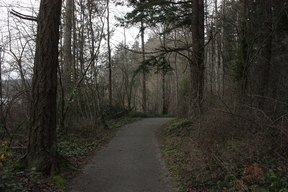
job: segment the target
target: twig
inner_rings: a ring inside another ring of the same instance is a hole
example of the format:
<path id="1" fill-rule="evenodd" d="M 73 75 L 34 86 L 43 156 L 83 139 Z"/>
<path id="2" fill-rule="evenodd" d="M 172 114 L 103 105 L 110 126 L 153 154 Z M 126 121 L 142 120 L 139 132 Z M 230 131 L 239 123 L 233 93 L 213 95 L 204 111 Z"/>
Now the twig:
<path id="1" fill-rule="evenodd" d="M 283 117 L 287 116 L 288 114 L 285 114 L 281 116 L 280 117 L 273 121 L 274 122 L 270 124 L 267 126 L 272 126 L 274 124 L 278 121 L 282 119 L 282 121 L 283 121 Z M 283 123 L 283 122 L 282 122 L 282 123 Z"/>
<path id="2" fill-rule="evenodd" d="M 251 107 L 247 105 L 242 105 L 245 107 L 253 109 L 262 113 L 266 118 L 272 122 L 273 125 L 273 121 L 268 115 L 267 116 L 263 110 L 253 107 Z"/>
<path id="3" fill-rule="evenodd" d="M 9 146 L 7 147 L 10 147 L 14 136 L 15 134 L 22 125 L 23 124 L 25 120 L 23 120 L 18 126 L 12 135 L 10 139 Z"/>
<path id="4" fill-rule="evenodd" d="M 12 10 L 9 12 L 15 16 L 19 17 L 19 18 L 32 21 L 36 21 L 37 23 L 37 17 L 35 17 L 27 15 L 22 14 L 12 9 Z"/>
<path id="5" fill-rule="evenodd" d="M 249 95 L 247 96 L 254 97 L 258 97 L 267 99 L 272 100 L 285 105 L 288 105 L 288 103 L 280 101 L 276 99 L 270 97 L 258 95 Z"/>
<path id="6" fill-rule="evenodd" d="M 218 94 L 217 96 L 220 100 L 225 106 L 229 111 L 230 113 L 234 113 L 232 111 L 228 106 L 221 98 Z"/>
<path id="7" fill-rule="evenodd" d="M 221 112 L 229 114 L 235 116 L 243 118 L 255 124 L 260 128 L 262 127 L 259 125 L 259 124 L 252 120 L 244 116 L 238 115 L 237 114 L 225 111 L 219 110 Z"/>

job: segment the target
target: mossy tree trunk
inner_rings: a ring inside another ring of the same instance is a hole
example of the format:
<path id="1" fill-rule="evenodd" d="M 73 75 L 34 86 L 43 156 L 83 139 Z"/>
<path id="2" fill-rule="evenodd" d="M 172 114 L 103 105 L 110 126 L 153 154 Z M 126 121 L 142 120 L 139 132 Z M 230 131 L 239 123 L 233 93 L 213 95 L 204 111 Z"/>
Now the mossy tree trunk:
<path id="1" fill-rule="evenodd" d="M 61 158 L 57 151 L 56 122 L 56 104 L 57 82 L 58 49 L 60 16 L 61 14 L 61 0 L 41 0 L 40 7 L 40 11 L 37 20 L 38 25 L 37 30 L 36 50 L 34 68 L 34 74 L 32 82 L 32 100 L 31 104 L 30 127 L 28 149 L 27 155 L 22 159 L 27 163 L 28 167 L 36 167 L 38 171 L 48 174 L 58 171 L 60 166 Z"/>

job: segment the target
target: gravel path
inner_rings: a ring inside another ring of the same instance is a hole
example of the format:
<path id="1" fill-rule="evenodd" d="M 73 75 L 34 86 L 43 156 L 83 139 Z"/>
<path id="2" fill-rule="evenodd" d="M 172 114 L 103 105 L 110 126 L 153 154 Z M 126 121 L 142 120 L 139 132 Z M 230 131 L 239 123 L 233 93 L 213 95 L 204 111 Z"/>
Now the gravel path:
<path id="1" fill-rule="evenodd" d="M 83 170 L 83 174 L 71 182 L 72 191 L 85 192 L 172 192 L 176 191 L 172 186 L 170 177 L 168 176 L 166 168 L 159 149 L 155 134 L 156 129 L 173 118 L 148 118 L 127 125 L 121 128 L 116 135 L 107 146 L 102 149 L 93 159 L 91 164 L 86 165 Z"/>

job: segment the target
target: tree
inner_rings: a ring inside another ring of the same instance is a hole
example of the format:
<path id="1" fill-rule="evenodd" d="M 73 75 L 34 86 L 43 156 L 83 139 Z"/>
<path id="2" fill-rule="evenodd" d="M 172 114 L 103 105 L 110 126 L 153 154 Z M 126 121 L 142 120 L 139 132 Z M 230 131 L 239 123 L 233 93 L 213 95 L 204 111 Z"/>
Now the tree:
<path id="1" fill-rule="evenodd" d="M 36 167 L 37 170 L 47 174 L 51 174 L 60 170 L 60 163 L 62 159 L 57 151 L 56 120 L 56 107 L 57 85 L 58 46 L 61 9 L 62 0 L 41 0 L 39 14 L 37 18 L 37 25 L 38 23 L 37 31 L 36 50 L 34 66 L 34 74 L 32 82 L 32 100 L 31 104 L 30 127 L 29 135 L 28 152 L 22 160 L 26 163 L 28 167 Z"/>
<path id="2" fill-rule="evenodd" d="M 262 96 L 267 96 L 267 95 L 269 88 L 269 79 L 271 66 L 272 54 L 272 13 L 271 9 L 272 7 L 271 0 L 265 0 L 264 5 L 265 20 L 264 33 L 265 41 L 265 45 L 263 49 L 263 58 L 263 70 L 261 80 L 262 80 L 260 86 L 259 90 L 259 94 Z M 259 101 L 259 103 L 262 107 L 264 104 L 264 98 L 260 98 L 262 99 Z"/>
<path id="3" fill-rule="evenodd" d="M 109 89 L 108 87 L 109 93 L 109 104 L 111 107 L 112 103 L 112 61 L 111 56 L 110 39 L 110 27 L 109 20 L 110 22 L 109 13 L 109 0 L 107 0 L 107 37 L 108 53 L 108 60 L 109 76 L 109 83 L 108 85 Z"/>
<path id="4" fill-rule="evenodd" d="M 129 5 L 134 7 L 136 9 L 125 16 L 125 19 L 120 19 L 128 25 L 132 25 L 138 23 L 140 23 L 140 30 L 142 49 L 142 62 L 145 62 L 145 44 L 144 40 L 145 28 L 148 27 L 144 25 L 146 20 L 145 19 L 146 12 L 144 12 L 148 10 L 143 9 L 139 9 L 139 7 L 146 6 L 145 2 L 146 3 L 150 1 L 142 0 L 137 1 L 131 0 L 129 1 Z M 142 77 L 142 107 L 143 111 L 146 111 L 147 103 L 146 92 L 146 75 L 144 71 L 143 70 Z M 135 10 L 136 10 L 136 14 L 135 11 Z"/>
<path id="5" fill-rule="evenodd" d="M 193 111 L 196 103 L 196 106 L 201 107 L 202 97 L 203 99 L 204 79 L 204 4 L 203 0 L 194 0 L 192 6 L 192 11 L 193 11 L 191 20 L 192 24 L 191 26 L 192 28 L 192 49 L 193 51 L 192 62 L 190 62 L 190 66 L 191 74 L 190 72 L 191 94 L 192 109 Z"/>
<path id="6" fill-rule="evenodd" d="M 142 82 L 143 80 L 142 84 L 143 88 L 142 89 L 142 107 L 143 111 L 146 111 L 147 102 L 146 101 L 146 74 L 144 70 L 143 72 L 143 77 Z M 141 26 L 140 31 L 141 35 L 141 39 L 142 55 L 142 62 L 145 62 L 145 51 L 144 34 L 145 29 L 144 26 L 144 22 L 142 18 L 141 17 L 141 22 L 140 20 Z"/>
<path id="7" fill-rule="evenodd" d="M 1 39 L 2 41 L 0 47 L 0 126 L 1 128 L 4 127 L 3 123 L 4 125 L 3 109 L 3 100 L 2 83 L 2 66 L 4 62 L 3 63 L 5 56 L 5 50 L 6 52 L 5 47 L 7 46 L 7 42 L 6 41 L 5 43 L 3 38 Z"/>
<path id="8" fill-rule="evenodd" d="M 71 75 L 72 69 L 71 71 L 72 63 L 71 45 L 72 37 L 72 27 L 73 11 L 73 7 L 74 1 L 72 0 L 66 0 L 65 17 L 64 39 L 64 64 L 63 69 L 64 67 L 63 73 L 64 81 L 66 85 L 63 86 L 67 86 L 69 82 L 70 84 L 71 79 Z"/>
<path id="9" fill-rule="evenodd" d="M 162 33 L 170 33 L 174 29 L 187 27 L 192 34 L 192 44 L 188 44 L 184 47 L 178 48 L 173 48 L 167 47 L 162 50 L 164 52 L 178 52 L 185 50 L 191 51 L 191 48 L 193 53 L 189 56 L 182 54 L 181 55 L 188 59 L 190 64 L 190 77 L 191 85 L 190 83 L 191 99 L 191 109 L 195 110 L 195 104 L 200 107 L 203 96 L 204 78 L 204 4 L 203 0 L 183 1 L 170 1 L 166 0 L 154 1 L 147 1 L 131 1 L 134 8 L 132 12 L 126 14 L 125 19 L 127 24 L 132 24 L 143 21 L 148 26 L 155 26 L 160 23 L 170 23 L 169 27 Z"/>

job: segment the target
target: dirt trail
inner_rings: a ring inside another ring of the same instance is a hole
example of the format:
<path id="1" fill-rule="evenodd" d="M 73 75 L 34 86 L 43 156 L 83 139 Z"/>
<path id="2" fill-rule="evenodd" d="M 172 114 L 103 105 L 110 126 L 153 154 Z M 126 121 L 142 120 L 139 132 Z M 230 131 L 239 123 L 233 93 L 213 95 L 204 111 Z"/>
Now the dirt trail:
<path id="1" fill-rule="evenodd" d="M 83 174 L 71 182 L 71 191 L 86 192 L 172 192 L 176 191 L 172 186 L 170 177 L 168 177 L 167 171 L 159 149 L 155 134 L 155 130 L 172 118 L 149 118 L 129 124 L 121 128 L 116 135 L 107 146 L 102 149 L 93 159 L 91 163 L 85 166 L 83 170 Z"/>

